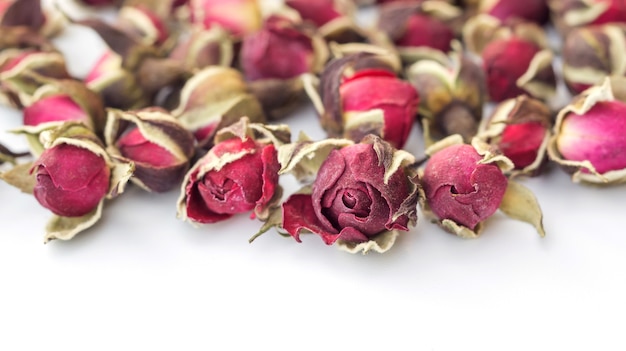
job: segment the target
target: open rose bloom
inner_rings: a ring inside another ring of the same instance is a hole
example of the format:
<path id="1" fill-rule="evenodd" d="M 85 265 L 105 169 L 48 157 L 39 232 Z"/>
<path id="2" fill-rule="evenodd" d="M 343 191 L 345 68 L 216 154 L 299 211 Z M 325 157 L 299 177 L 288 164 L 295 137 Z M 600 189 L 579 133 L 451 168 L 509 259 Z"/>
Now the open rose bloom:
<path id="1" fill-rule="evenodd" d="M 311 232 L 319 235 L 327 245 L 336 244 L 341 249 L 352 253 L 374 251 L 385 252 L 391 248 L 401 231 L 408 231 L 410 226 L 415 225 L 417 218 L 418 186 L 416 169 L 411 166 L 415 161 L 414 157 L 405 151 L 396 149 L 378 137 L 372 135 L 358 144 L 345 139 L 331 139 L 315 142 L 304 139 L 282 147 L 280 151 L 281 163 L 281 173 L 292 172 L 299 177 L 312 173 L 315 177 L 313 184 L 292 195 L 283 204 L 280 226 L 300 243 L 300 233 Z"/>
<path id="2" fill-rule="evenodd" d="M 626 79 L 622 77 L 606 78 L 603 85 L 590 88 L 581 93 L 568 105 L 559 111 L 555 124 L 553 134 L 548 147 L 548 154 L 551 160 L 563 166 L 572 173 L 572 181 L 599 184 L 607 184 L 620 183 L 626 181 L 626 155 L 624 151 L 626 147 L 626 95 L 623 88 L 626 83 Z"/>
<path id="3" fill-rule="evenodd" d="M 82 123 L 74 122 L 67 122 L 58 126 L 51 126 L 40 135 L 44 149 L 34 162 L 17 165 L 8 172 L 2 173 L 1 178 L 10 184 L 20 188 L 23 192 L 32 193 L 40 204 L 54 214 L 46 225 L 45 242 L 55 239 L 68 240 L 95 224 L 101 216 L 104 201 L 114 197 L 123 192 L 124 188 L 134 169 L 134 164 L 118 162 L 110 158 L 98 137 Z"/>
<path id="4" fill-rule="evenodd" d="M 276 149 L 281 145 L 290 141 L 290 133 L 286 125 L 272 126 L 249 122 L 244 116 L 239 122 L 220 130 L 216 135 L 215 144 L 187 173 L 182 184 L 178 205 L 178 217 L 193 223 L 213 223 L 228 219 L 236 214 L 253 211 L 252 217 L 262 220 L 267 220 L 271 208 L 276 206 L 282 195 L 282 190 L 278 183 L 278 171 L 280 167 Z"/>
<path id="5" fill-rule="evenodd" d="M 442 140 L 428 148 L 426 152 L 430 157 L 421 177 L 423 196 L 422 207 L 428 216 L 435 219 L 444 230 L 464 238 L 477 238 L 483 229 L 485 221 L 499 209 L 508 216 L 532 224 L 542 237 L 544 233 L 541 210 L 533 193 L 520 184 L 507 179 L 504 172 L 514 167 L 510 160 L 478 139 L 474 139 L 472 145 L 463 143 L 460 135 L 454 135 Z"/>

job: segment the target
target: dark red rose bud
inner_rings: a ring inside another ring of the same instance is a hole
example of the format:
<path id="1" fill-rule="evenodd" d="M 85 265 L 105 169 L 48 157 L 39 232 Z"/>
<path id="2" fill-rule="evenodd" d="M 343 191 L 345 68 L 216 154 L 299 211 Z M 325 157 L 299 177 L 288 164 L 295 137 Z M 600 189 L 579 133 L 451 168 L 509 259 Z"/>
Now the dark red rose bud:
<path id="1" fill-rule="evenodd" d="M 313 23 L 318 27 L 325 25 L 331 21 L 347 14 L 352 5 L 349 1 L 339 0 L 286 0 L 285 4 L 299 13 L 303 20 L 311 21 Z"/>
<path id="2" fill-rule="evenodd" d="M 549 9 L 546 0 L 531 0 L 527 1 L 511 0 L 481 0 L 479 6 L 479 12 L 486 13 L 503 21 L 513 18 L 518 18 L 542 24 L 548 20 L 549 14 Z"/>
<path id="3" fill-rule="evenodd" d="M 425 151 L 431 156 L 421 177 L 425 200 L 424 206 L 427 213 L 432 213 L 442 227 L 448 231 L 465 238 L 476 238 L 482 230 L 482 223 L 500 208 L 511 217 L 529 222 L 535 226 L 540 235 L 544 235 L 542 224 L 542 215 L 534 195 L 522 185 L 509 181 L 503 172 L 511 169 L 513 165 L 509 159 L 495 152 L 485 144 L 474 138 L 473 145 L 463 144 L 459 136 L 453 136 L 443 140 Z"/>
<path id="4" fill-rule="evenodd" d="M 273 130 L 259 124 L 249 124 L 245 117 L 242 121 L 220 131 L 214 147 L 193 166 L 185 177 L 178 203 L 178 216 L 183 219 L 198 223 L 215 223 L 229 218 L 235 214 L 247 212 L 254 210 L 254 216 L 266 220 L 268 208 L 275 206 L 282 192 L 278 184 L 278 171 L 280 167 L 277 156 L 276 145 L 288 141 L 275 134 L 278 130 Z M 285 137 L 289 138 L 288 129 Z"/>
<path id="5" fill-rule="evenodd" d="M 91 151 L 77 146 L 66 144 L 61 144 L 45 151 L 34 164 L 32 172 L 36 175 L 37 183 L 34 189 L 34 195 L 41 205 L 60 216 L 71 217 L 82 216 L 94 210 L 108 192 L 110 171 L 104 159 Z"/>
<path id="6" fill-rule="evenodd" d="M 400 55 L 405 62 L 412 62 L 425 57 L 441 56 L 450 51 L 452 42 L 455 37 L 455 31 L 452 23 L 462 15 L 461 10 L 445 2 L 439 1 L 423 1 L 421 2 L 396 2 L 382 6 L 378 23 L 378 27 L 396 44 Z"/>
<path id="7" fill-rule="evenodd" d="M 135 171 L 131 180 L 145 190 L 157 192 L 165 192 L 179 185 L 188 169 L 190 160 L 194 153 L 194 136 L 184 128 L 180 122 L 163 110 L 153 108 L 128 112 L 110 109 L 107 121 L 106 140 L 109 152 L 112 156 L 135 164 Z"/>
<path id="8" fill-rule="evenodd" d="M 482 53 L 483 67 L 487 76 L 487 84 L 490 97 L 493 101 L 498 102 L 524 94 L 530 95 L 536 98 L 545 99 L 555 94 L 556 86 L 556 80 L 552 65 L 552 53 L 548 50 L 543 50 L 534 43 L 513 37 L 509 39 L 495 40 L 488 44 Z"/>
<path id="9" fill-rule="evenodd" d="M 552 126 L 552 114 L 548 106 L 541 101 L 522 95 L 514 99 L 506 100 L 498 105 L 479 134 L 479 138 L 494 146 L 513 162 L 514 166 L 513 175 L 521 174 L 532 175 L 538 175 L 546 161 L 546 150 Z"/>
<path id="10" fill-rule="evenodd" d="M 300 25 L 285 17 L 273 16 L 265 21 L 263 27 L 257 32 L 245 36 L 242 43 L 240 58 L 240 63 L 245 76 L 248 80 L 269 79 L 273 78 L 282 79 L 290 79 L 305 73 L 315 73 L 321 70 L 328 54 L 322 39 L 310 28 Z"/>
<path id="11" fill-rule="evenodd" d="M 571 30 L 566 36 L 563 48 L 563 76 L 567 86 L 573 92 L 577 94 L 596 84 L 601 84 L 607 76 L 626 76 L 626 51 L 626 26 L 619 24 L 607 24 L 596 26 L 588 26 Z"/>
<path id="12" fill-rule="evenodd" d="M 365 253 L 371 249 L 381 252 L 388 250 L 393 244 L 399 231 L 407 231 L 410 224 L 414 226 L 417 219 L 416 209 L 418 198 L 415 176 L 407 166 L 415 161 L 412 156 L 405 152 L 396 150 L 387 143 L 376 137 L 370 137 L 362 143 L 348 145 L 337 149 L 333 149 L 319 168 L 311 191 L 293 195 L 283 204 L 282 227 L 299 242 L 301 230 L 308 230 L 320 236 L 326 244 L 331 245 L 337 242 L 341 248 L 354 253 L 362 250 Z M 293 167 L 290 163 L 294 160 L 309 160 L 315 157 L 320 158 L 329 152 L 323 150 L 332 144 L 332 139 L 310 144 L 305 148 L 295 147 L 296 152 L 291 159 L 280 160 L 284 169 Z M 302 149 L 314 155 L 300 155 Z"/>
<path id="13" fill-rule="evenodd" d="M 219 26 L 227 30 L 235 36 L 238 37 L 257 31 L 261 26 L 262 20 L 260 7 L 257 0 L 190 0 L 189 3 L 193 22 L 201 24 L 206 28 L 210 28 L 214 26 Z"/>

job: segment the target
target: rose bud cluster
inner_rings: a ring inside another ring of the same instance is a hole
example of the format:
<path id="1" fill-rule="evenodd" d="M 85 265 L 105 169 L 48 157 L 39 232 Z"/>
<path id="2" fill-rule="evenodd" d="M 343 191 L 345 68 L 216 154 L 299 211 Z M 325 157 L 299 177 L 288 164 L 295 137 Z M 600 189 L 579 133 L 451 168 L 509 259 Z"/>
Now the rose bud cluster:
<path id="1" fill-rule="evenodd" d="M 320 116 L 321 125 L 330 137 L 343 137 L 357 142 L 367 135 L 372 134 L 379 136 L 397 148 L 403 148 L 416 117 L 419 100 L 417 92 L 412 85 L 396 76 L 397 61 L 385 53 L 379 50 L 369 52 L 365 51 L 332 60 L 326 67 L 321 77 L 318 91 L 311 87 L 307 90 Z"/>
<path id="2" fill-rule="evenodd" d="M 622 89 L 626 82 L 625 78 L 616 77 L 611 79 L 607 78 L 603 85 L 592 87 L 575 97 L 571 103 L 559 111 L 555 124 L 553 134 L 548 147 L 548 154 L 551 160 L 565 167 L 567 171 L 571 172 L 573 181 L 600 184 L 607 184 L 620 183 L 626 181 L 626 156 L 623 152 L 626 148 L 626 95 Z"/>
<path id="3" fill-rule="evenodd" d="M 244 116 L 239 122 L 220 130 L 216 135 L 215 146 L 194 165 L 185 176 L 178 202 L 178 218 L 196 223 L 213 223 L 225 220 L 236 214 L 253 211 L 252 218 L 267 220 L 271 208 L 277 206 L 282 194 L 282 189 L 278 184 L 278 171 L 280 167 L 278 160 L 277 147 L 290 141 L 290 132 L 286 125 L 272 126 L 249 122 Z"/>
<path id="4" fill-rule="evenodd" d="M 459 8 L 442 1 L 429 1 L 401 2 L 395 2 L 381 6 L 377 27 L 386 34 L 395 45 L 403 61 L 411 63 L 424 58 L 443 58 L 452 48 L 452 43 L 456 36 L 455 29 L 455 22 L 459 22 L 462 12 Z"/>
<path id="5" fill-rule="evenodd" d="M 69 79 L 71 75 L 67 72 L 65 59 L 62 54 L 56 51 L 45 51 L 35 48 L 20 49 L 18 48 L 4 48 L 0 52 L 0 103 L 20 108 L 27 104 L 32 100 L 32 96 L 41 85 L 44 78 L 61 79 Z"/>
<path id="6" fill-rule="evenodd" d="M 499 209 L 512 218 L 519 219 L 533 224 L 542 237 L 544 234 L 541 211 L 533 194 L 520 184 L 508 180 L 503 172 L 509 170 L 513 165 L 509 159 L 493 151 L 485 144 L 474 138 L 472 145 L 462 143 L 461 137 L 457 135 L 449 137 L 431 146 L 425 151 L 430 157 L 421 177 L 421 184 L 423 189 L 422 206 L 427 215 L 434 217 L 441 227 L 447 231 L 464 238 L 476 238 L 482 232 L 485 220 L 490 217 Z"/>
<path id="7" fill-rule="evenodd" d="M 245 35 L 255 32 L 261 28 L 262 22 L 261 9 L 257 0 L 189 0 L 189 8 L 191 12 L 191 21 L 208 29 L 217 26 L 224 28 L 236 38 L 240 38 Z"/>
<path id="8" fill-rule="evenodd" d="M 107 150 L 111 156 L 124 162 L 131 162 L 135 164 L 135 169 L 131 181 L 146 190 L 156 192 L 165 192 L 179 186 L 190 165 L 190 161 L 194 153 L 194 146 L 195 140 L 191 132 L 184 128 L 180 122 L 165 111 L 157 108 L 147 108 L 140 110 L 127 112 L 113 109 L 109 110 L 105 138 L 107 146 Z"/>
<path id="9" fill-rule="evenodd" d="M 124 188 L 134 168 L 133 163 L 121 163 L 109 158 L 99 138 L 82 123 L 67 122 L 59 126 L 52 127 L 41 133 L 41 139 L 45 149 L 32 164 L 25 164 L 17 166 L 10 171 L 2 174 L 2 179 L 28 193 L 32 193 L 40 204 L 54 213 L 46 228 L 45 242 L 55 239 L 67 240 L 96 223 L 101 216 L 104 199 L 113 197 L 123 192 Z"/>
<path id="10" fill-rule="evenodd" d="M 99 20 L 91 19 L 78 22 L 96 31 L 110 48 L 97 62 L 84 80 L 88 87 L 102 95 L 106 106 L 121 109 L 136 109 L 154 105 L 158 93 L 163 90 L 175 86 L 188 77 L 189 73 L 176 60 L 162 57 L 163 53 L 151 45 L 144 44 L 132 34 L 126 32 L 122 29 Z"/>
<path id="11" fill-rule="evenodd" d="M 576 27 L 581 27 L 589 25 L 597 25 L 611 23 L 621 23 L 626 22 L 626 8 L 624 7 L 623 0 L 599 0 L 595 1 L 583 0 L 547 0 L 548 5 L 552 14 L 552 22 L 563 36 L 570 30 Z"/>
<path id="12" fill-rule="evenodd" d="M 566 84 L 570 91 L 576 94 L 580 93 L 593 85 L 601 84 L 606 76 L 626 76 L 626 24 L 607 24 L 595 26 L 589 26 L 573 29 L 566 35 L 563 47 L 563 76 Z"/>
<path id="13" fill-rule="evenodd" d="M 512 18 L 517 18 L 537 23 L 538 24 L 544 24 L 549 18 L 549 8 L 545 0 L 530 0 L 526 1 L 512 0 L 480 0 L 478 9 L 479 13 L 484 13 L 499 19 L 504 22 L 505 21 Z"/>
<path id="14" fill-rule="evenodd" d="M 373 251 L 384 252 L 390 249 L 401 231 L 406 231 L 417 222 L 417 214 L 418 190 L 416 169 L 412 166 L 415 162 L 414 157 L 406 151 L 394 149 L 390 144 L 375 136 L 371 135 L 357 144 L 345 139 L 331 139 L 315 142 L 304 140 L 280 147 L 281 173 L 293 172 L 300 176 L 309 172 L 316 176 L 313 184 L 290 196 L 282 205 L 282 217 L 277 225 L 287 232 L 299 242 L 301 232 L 311 232 L 319 235 L 327 245 L 337 244 L 339 248 L 352 253 Z"/>
<path id="15" fill-rule="evenodd" d="M 198 72 L 185 83 L 180 95 L 180 102 L 177 108 L 172 111 L 172 115 L 178 119 L 183 126 L 194 134 L 199 148 L 207 150 L 212 147 L 214 136 L 217 131 L 238 121 L 243 116 L 247 116 L 251 123 L 265 123 L 265 116 L 261 105 L 255 96 L 251 94 L 241 73 L 235 69 L 217 66 L 210 66 Z"/>
<path id="16" fill-rule="evenodd" d="M 460 47 L 457 51 L 451 52 L 446 62 L 441 62 L 434 60 L 420 60 L 409 67 L 406 72 L 409 81 L 418 90 L 420 99 L 419 114 L 426 145 L 430 145 L 435 141 L 454 134 L 460 134 L 467 143 L 476 135 L 480 121 L 482 117 L 484 104 L 487 98 L 486 82 L 484 72 L 480 66 L 461 53 Z"/>
<path id="17" fill-rule="evenodd" d="M 493 113 L 483 124 L 478 137 L 485 142 L 493 146 L 513 162 L 512 176 L 520 174 L 535 176 L 541 172 L 547 161 L 546 150 L 551 135 L 552 121 L 552 113 L 548 106 L 541 101 L 521 94 L 517 98 L 504 101 L 497 105 Z"/>

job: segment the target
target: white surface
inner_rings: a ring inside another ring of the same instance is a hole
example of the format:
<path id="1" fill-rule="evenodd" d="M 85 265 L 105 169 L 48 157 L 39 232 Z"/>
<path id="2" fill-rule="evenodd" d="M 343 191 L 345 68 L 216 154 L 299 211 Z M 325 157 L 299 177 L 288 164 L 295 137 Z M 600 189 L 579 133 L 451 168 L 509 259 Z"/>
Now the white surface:
<path id="1" fill-rule="evenodd" d="M 623 350 L 626 307 L 626 236 L 624 232 L 624 186 L 601 188 L 572 184 L 565 173 L 554 166 L 547 175 L 523 182 L 534 190 L 544 211 L 547 237 L 541 240 L 530 225 L 505 218 L 500 213 L 490 220 L 481 239 L 463 240 L 446 233 L 420 216 L 417 227 L 406 233 L 387 254 L 351 255 L 325 245 L 318 236 L 304 236 L 302 245 L 271 232 L 249 245 L 247 240 L 260 225 L 243 214 L 223 223 L 196 228 L 175 218 L 176 191 L 161 195 L 147 194 L 134 187 L 108 205 L 99 224 L 68 242 L 53 242 L 43 246 L 43 229 L 50 214 L 32 197 L 0 182 L 0 350 L 147 350 L 158 349 L 275 350 L 326 349 L 433 350 L 563 350 L 568 349 Z M 81 75 L 91 66 L 102 43 L 88 31 L 73 28 L 60 39 L 74 74 Z M 0 109 L 0 141 L 16 147 L 25 145 L 22 140 L 3 131 L 21 124 L 19 112 Z M 311 108 L 287 120 L 295 134 L 303 128 L 313 137 L 324 137 Z M 422 151 L 415 129 L 408 149 L 420 155 Z M 297 188 L 291 177 L 280 180 L 289 193 Z"/>

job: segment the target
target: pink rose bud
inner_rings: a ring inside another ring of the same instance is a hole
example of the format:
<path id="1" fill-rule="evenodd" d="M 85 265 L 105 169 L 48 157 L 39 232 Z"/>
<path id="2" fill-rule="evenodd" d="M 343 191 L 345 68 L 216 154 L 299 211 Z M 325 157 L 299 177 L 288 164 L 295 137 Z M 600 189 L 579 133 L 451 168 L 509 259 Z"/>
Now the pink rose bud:
<path id="1" fill-rule="evenodd" d="M 275 132 L 260 124 L 249 124 L 246 117 L 239 122 L 221 130 L 217 136 L 215 146 L 192 167 L 185 177 L 178 204 L 178 216 L 196 223 L 214 223 L 227 219 L 236 214 L 254 210 L 253 216 L 264 220 L 269 207 L 274 206 L 280 197 L 281 192 L 278 182 L 278 171 L 280 167 L 275 143 L 279 140 L 277 135 L 267 138 Z M 262 137 L 255 138 L 253 134 L 261 132 Z M 286 135 L 289 139 L 288 129 Z"/>
<path id="2" fill-rule="evenodd" d="M 513 174 L 538 175 L 546 160 L 546 149 L 552 125 L 552 114 L 548 106 L 540 101 L 521 94 L 515 99 L 506 100 L 498 105 L 479 134 L 481 139 L 500 150 L 503 154 L 513 162 L 514 166 Z"/>
<path id="3" fill-rule="evenodd" d="M 566 84 L 570 91 L 577 94 L 596 84 L 601 84 L 607 76 L 626 76 L 625 54 L 623 48 L 626 44 L 626 27 L 622 24 L 607 24 L 596 26 L 588 26 L 571 30 L 566 36 L 563 48 L 563 76 Z"/>
<path id="4" fill-rule="evenodd" d="M 434 1 L 418 2 L 396 2 L 382 6 L 378 23 L 378 27 L 397 45 L 399 52 L 404 61 L 414 62 L 420 58 L 444 54 L 451 50 L 451 44 L 456 35 L 451 24 L 462 15 L 461 9 L 441 1 Z"/>
<path id="5" fill-rule="evenodd" d="M 94 210 L 108 192 L 109 186 L 110 171 L 104 159 L 90 150 L 69 144 L 60 144 L 45 151 L 35 163 L 31 171 L 35 174 L 37 183 L 34 189 L 34 195 L 40 204 L 59 216 L 70 217 L 82 216 Z"/>
<path id="6" fill-rule="evenodd" d="M 219 26 L 227 30 L 235 36 L 238 37 L 257 31 L 261 26 L 262 20 L 260 7 L 257 0 L 190 0 L 189 2 L 193 21 L 202 25 L 207 29 L 215 26 Z"/>
<path id="7" fill-rule="evenodd" d="M 511 0 L 480 0 L 479 12 L 488 14 L 503 21 L 513 18 L 517 18 L 542 24 L 548 20 L 549 16 L 549 9 L 545 0 L 531 0 L 527 1 Z"/>
<path id="8" fill-rule="evenodd" d="M 72 121 L 81 122 L 100 136 L 103 132 L 105 120 L 104 107 L 101 99 L 98 95 L 87 88 L 83 83 L 72 80 L 57 80 L 41 87 L 36 91 L 33 98 L 34 102 L 23 109 L 24 125 L 29 126 L 37 126 L 45 123 Z"/>
<path id="9" fill-rule="evenodd" d="M 545 99 L 555 94 L 556 86 L 556 80 L 552 64 L 552 53 L 548 50 L 542 50 L 536 43 L 512 37 L 508 39 L 494 40 L 487 45 L 482 53 L 483 67 L 487 76 L 487 84 L 490 97 L 495 103 L 524 94 L 530 95 L 536 98 Z"/>
<path id="10" fill-rule="evenodd" d="M 303 20 L 307 20 L 313 22 L 318 28 L 329 22 L 344 15 L 340 9 L 339 10 L 340 1 L 336 0 L 286 0 L 285 4 L 299 13 Z"/>
<path id="11" fill-rule="evenodd" d="M 320 43 L 321 38 L 316 35 L 313 30 L 297 24 L 287 18 L 278 16 L 272 16 L 265 21 L 263 27 L 258 31 L 245 36 L 243 40 L 240 55 L 240 63 L 245 76 L 249 80 L 268 79 L 272 78 L 281 79 L 287 79 L 296 77 L 304 73 L 315 72 L 320 70 L 326 58 L 326 51 L 318 50 L 318 46 L 325 48 L 325 44 Z M 314 43 L 315 39 L 319 44 Z"/>
<path id="12" fill-rule="evenodd" d="M 149 191 L 160 192 L 166 192 L 180 184 L 189 167 L 190 160 L 194 153 L 194 136 L 182 126 L 179 121 L 163 110 L 155 108 L 127 112 L 116 110 L 109 110 L 106 138 L 110 154 L 115 157 L 135 164 L 135 171 L 130 181 Z"/>
<path id="13" fill-rule="evenodd" d="M 541 236 L 545 235 L 542 222 L 543 215 L 536 198 L 531 191 L 520 184 L 507 179 L 503 172 L 511 171 L 513 163 L 491 146 L 474 137 L 471 145 L 463 144 L 460 135 L 454 135 L 442 140 L 428 148 L 425 153 L 430 156 L 421 178 L 424 200 L 421 204 L 426 214 L 435 218 L 442 228 L 463 238 L 477 238 L 483 229 L 483 222 L 499 209 L 509 217 L 531 223 Z"/>
<path id="14" fill-rule="evenodd" d="M 372 241 L 376 242 L 380 237 L 387 237 L 392 232 L 407 231 L 409 225 L 415 225 L 417 218 L 417 206 L 418 196 L 415 175 L 408 166 L 415 159 L 406 152 L 397 150 L 377 137 L 371 136 L 362 143 L 346 145 L 338 149 L 332 149 L 319 168 L 311 191 L 291 195 L 283 205 L 282 227 L 300 243 L 300 232 L 304 230 L 310 231 L 320 236 L 328 246 L 336 242 L 353 246 Z M 322 151 L 333 139 L 307 145 L 306 150 Z M 312 157 L 305 155 L 294 155 L 293 160 L 308 160 Z M 322 161 L 321 157 L 326 155 L 327 151 L 312 155 Z M 281 160 L 284 169 L 289 167 L 290 160 Z M 295 150 L 304 150 L 296 144 Z M 339 144 L 341 139 L 335 139 Z"/>
<path id="15" fill-rule="evenodd" d="M 573 180 L 602 184 L 618 183 L 625 181 L 626 158 L 623 151 L 626 147 L 626 96 L 616 95 L 626 82 L 623 78 L 615 78 L 605 81 L 604 85 L 592 87 L 576 97 L 572 103 L 561 109 L 557 117 L 553 135 L 548 150 L 550 158 L 573 172 Z"/>
<path id="16" fill-rule="evenodd" d="M 500 168 L 494 163 L 486 164 L 480 163 L 483 159 L 472 145 L 465 144 L 457 144 L 445 148 L 435 153 L 428 161 L 422 177 L 422 184 L 428 205 L 434 214 L 441 220 L 447 219 L 475 231 L 478 224 L 494 214 L 500 205 L 507 187 L 507 179 Z"/>

